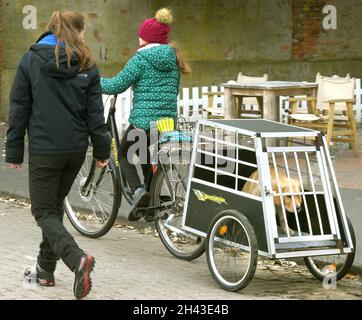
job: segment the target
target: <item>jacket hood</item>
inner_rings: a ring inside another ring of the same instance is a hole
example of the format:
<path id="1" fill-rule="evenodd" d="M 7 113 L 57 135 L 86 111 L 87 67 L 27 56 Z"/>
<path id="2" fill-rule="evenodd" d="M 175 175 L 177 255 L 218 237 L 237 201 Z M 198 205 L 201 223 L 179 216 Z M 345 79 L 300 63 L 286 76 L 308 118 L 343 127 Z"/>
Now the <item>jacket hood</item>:
<path id="1" fill-rule="evenodd" d="M 157 69 L 161 71 L 170 71 L 176 68 L 177 66 L 176 56 L 175 51 L 171 46 L 167 45 L 149 45 L 138 50 L 138 54 L 150 63 Z"/>
<path id="2" fill-rule="evenodd" d="M 55 55 L 55 46 L 50 44 L 39 44 L 40 41 L 51 34 L 50 32 L 47 32 L 42 35 L 38 39 L 36 44 L 29 49 L 41 58 L 42 62 L 41 68 L 42 72 L 51 77 L 58 78 L 71 78 L 79 73 L 80 67 L 79 59 L 75 56 L 72 57 L 70 63 L 70 67 L 68 66 L 68 62 L 65 48 L 60 46 L 59 55 L 59 68 L 57 67 Z"/>

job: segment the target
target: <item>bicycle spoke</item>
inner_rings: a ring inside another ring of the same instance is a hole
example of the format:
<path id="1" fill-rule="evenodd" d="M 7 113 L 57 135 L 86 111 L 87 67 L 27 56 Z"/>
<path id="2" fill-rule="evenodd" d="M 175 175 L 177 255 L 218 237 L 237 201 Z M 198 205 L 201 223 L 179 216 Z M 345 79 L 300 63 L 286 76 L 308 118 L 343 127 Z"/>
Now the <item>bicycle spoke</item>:
<path id="1" fill-rule="evenodd" d="M 110 191 L 106 191 L 98 189 L 97 189 L 96 193 L 101 193 L 106 196 L 110 196 L 108 197 L 113 198 L 115 194 L 114 193 L 110 193 Z"/>
<path id="2" fill-rule="evenodd" d="M 106 180 L 104 180 L 98 185 L 98 189 L 99 188 L 105 184 L 105 183 L 110 181 L 111 179 L 110 175 L 107 179 L 106 177 Z"/>
<path id="3" fill-rule="evenodd" d="M 96 211 L 95 206 L 92 206 L 92 202 L 91 204 L 92 200 L 90 203 L 91 210 L 92 209 L 95 222 L 98 224 L 99 227 L 100 225 Z M 94 199 L 95 198 L 91 199 L 94 200 Z"/>
<path id="4" fill-rule="evenodd" d="M 94 198 L 96 202 L 97 202 L 98 206 L 101 210 L 102 215 L 103 215 L 104 220 L 105 222 L 108 218 L 106 214 L 104 212 L 102 205 L 100 203 L 101 201 L 95 197 Z"/>
<path id="5" fill-rule="evenodd" d="M 99 199 L 95 196 L 94 197 L 94 198 L 97 202 L 102 204 L 107 207 L 111 209 L 113 207 L 111 205 L 107 204 Z"/>

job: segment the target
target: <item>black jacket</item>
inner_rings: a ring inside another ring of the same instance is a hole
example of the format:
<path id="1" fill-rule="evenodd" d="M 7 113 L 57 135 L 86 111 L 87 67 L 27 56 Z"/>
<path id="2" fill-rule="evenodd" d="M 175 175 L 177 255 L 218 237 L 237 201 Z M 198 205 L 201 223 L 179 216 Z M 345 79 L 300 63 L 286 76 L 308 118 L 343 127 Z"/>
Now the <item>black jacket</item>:
<path id="1" fill-rule="evenodd" d="M 110 137 L 107 130 L 104 117 L 104 110 L 101 92 L 99 71 L 95 65 L 90 69 L 79 72 L 80 66 L 78 58 L 74 56 L 71 61 L 71 67 L 67 67 L 67 59 L 65 49 L 61 47 L 60 54 L 60 69 L 56 65 L 54 46 L 34 44 L 23 57 L 17 70 L 10 95 L 9 128 L 7 132 L 6 147 L 6 163 L 22 163 L 24 154 L 24 136 L 27 129 L 29 140 L 29 154 L 42 155 L 70 154 L 87 151 L 89 135 L 92 141 L 94 157 L 100 160 L 108 159 L 110 155 Z M 46 33 L 39 38 L 38 42 L 50 33 Z"/>

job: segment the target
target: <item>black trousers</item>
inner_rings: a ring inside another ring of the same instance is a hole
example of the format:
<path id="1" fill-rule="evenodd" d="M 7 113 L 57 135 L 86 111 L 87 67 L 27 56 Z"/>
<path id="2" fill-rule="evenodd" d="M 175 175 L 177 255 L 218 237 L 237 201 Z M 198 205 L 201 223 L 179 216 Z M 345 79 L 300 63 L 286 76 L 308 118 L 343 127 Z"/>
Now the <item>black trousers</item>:
<path id="1" fill-rule="evenodd" d="M 149 150 L 150 144 L 150 131 L 145 132 L 144 130 L 138 129 L 131 124 L 127 129 L 121 141 L 120 146 L 120 164 L 122 172 L 128 184 L 133 192 L 138 188 L 142 186 L 135 164 L 131 161 L 134 154 L 138 156 L 141 162 L 141 166 L 144 178 L 144 185 L 147 191 L 149 191 L 150 184 L 152 176 L 152 170 L 151 159 Z M 128 161 L 127 155 L 130 157 L 130 161 Z"/>
<path id="2" fill-rule="evenodd" d="M 79 261 L 81 256 L 84 252 L 79 248 L 74 239 L 66 229 L 63 224 L 64 210 L 64 200 L 68 193 L 85 159 L 85 153 L 71 155 L 43 156 L 29 155 L 29 187 L 31 202 L 31 211 L 38 225 L 41 229 L 43 238 L 40 247 L 40 251 L 38 257 L 38 263 L 43 270 L 53 273 L 56 267 L 57 260 L 62 259 L 69 269 L 73 271 Z"/>

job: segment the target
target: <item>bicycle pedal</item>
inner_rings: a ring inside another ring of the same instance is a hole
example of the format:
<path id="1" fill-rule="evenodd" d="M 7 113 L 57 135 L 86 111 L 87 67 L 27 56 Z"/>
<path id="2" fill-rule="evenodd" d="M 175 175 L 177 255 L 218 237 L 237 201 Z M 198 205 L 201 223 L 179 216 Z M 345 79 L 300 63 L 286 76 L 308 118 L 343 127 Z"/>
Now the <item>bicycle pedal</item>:
<path id="1" fill-rule="evenodd" d="M 155 221 L 155 215 L 153 214 L 148 214 L 150 215 L 146 215 L 143 217 L 145 221 L 150 223 Z"/>
<path id="2" fill-rule="evenodd" d="M 148 215 L 147 213 L 148 207 L 138 207 L 134 209 L 131 213 L 133 215 L 139 218 L 141 218 Z"/>

